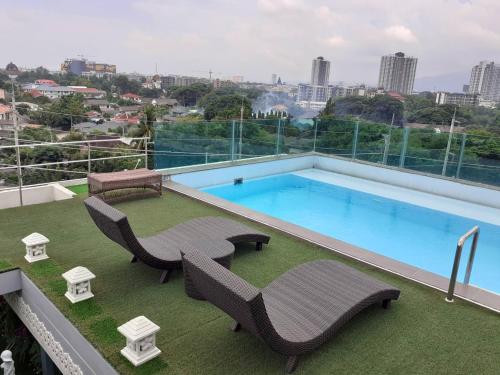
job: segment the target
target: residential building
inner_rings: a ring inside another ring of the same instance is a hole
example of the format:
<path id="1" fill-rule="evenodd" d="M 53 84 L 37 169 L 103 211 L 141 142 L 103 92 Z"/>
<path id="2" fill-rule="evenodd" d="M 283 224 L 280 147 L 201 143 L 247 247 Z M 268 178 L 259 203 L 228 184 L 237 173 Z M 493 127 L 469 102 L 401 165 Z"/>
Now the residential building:
<path id="1" fill-rule="evenodd" d="M 141 103 L 142 101 L 142 97 L 138 95 L 131 93 L 127 93 L 125 94 L 120 96 L 121 99 L 126 100 L 133 101 L 137 103 Z"/>
<path id="2" fill-rule="evenodd" d="M 4 89 L 0 89 L 0 99 L 1 99 L 5 100 L 6 98 L 5 91 Z"/>
<path id="3" fill-rule="evenodd" d="M 166 76 L 162 76 L 160 77 L 161 83 L 161 88 L 164 89 L 175 86 L 175 81 L 176 77 L 172 75 L 168 75 Z"/>
<path id="4" fill-rule="evenodd" d="M 175 79 L 175 86 L 189 86 L 196 83 L 205 83 L 207 84 L 211 82 L 208 79 L 204 78 L 185 76 L 176 76 Z"/>
<path id="5" fill-rule="evenodd" d="M 405 97 L 403 96 L 398 92 L 393 91 L 389 91 L 385 94 L 393 99 L 397 100 L 401 102 L 403 102 L 405 101 Z"/>
<path id="6" fill-rule="evenodd" d="M 54 81 L 49 79 L 39 79 L 35 81 L 35 84 L 38 85 L 57 86 L 59 85 Z"/>
<path id="7" fill-rule="evenodd" d="M 322 56 L 312 60 L 311 79 L 311 83 L 310 83 L 312 87 L 311 100 L 317 102 L 325 102 L 329 99 L 328 90 L 328 86 L 330 70 L 330 61 L 325 60 Z"/>
<path id="8" fill-rule="evenodd" d="M 161 78 L 158 74 L 154 74 L 156 75 L 146 77 L 146 80 L 143 84 L 142 82 L 142 87 L 149 89 L 161 89 L 162 83 Z"/>
<path id="9" fill-rule="evenodd" d="M 493 62 L 481 61 L 480 63 L 472 68 L 468 93 L 471 94 L 480 94 L 483 100 L 489 101 L 500 102 L 500 65 Z"/>
<path id="10" fill-rule="evenodd" d="M 7 121 L 11 119 L 12 115 L 12 107 L 8 105 L 0 104 L 0 121 Z"/>
<path id="11" fill-rule="evenodd" d="M 335 86 L 330 86 L 329 89 L 329 97 L 337 97 L 360 96 L 366 96 L 367 94 L 367 90 L 365 86 L 364 85 L 354 86 L 347 86 L 337 85 Z"/>
<path id="12" fill-rule="evenodd" d="M 45 96 L 50 99 L 58 99 L 64 96 L 70 95 L 76 92 L 75 90 L 69 87 L 65 86 L 38 85 L 38 84 L 26 84 L 22 86 L 23 91 L 32 94 Z"/>
<path id="13" fill-rule="evenodd" d="M 331 96 L 331 87 L 328 85 L 330 72 L 330 61 L 326 60 L 321 56 L 320 56 L 312 60 L 311 75 L 310 84 L 299 84 L 298 87 L 297 102 L 305 102 L 326 103 Z M 299 103 L 302 107 L 312 109 L 310 104 L 302 103 L 302 105 Z M 316 107 L 320 105 L 315 105 Z"/>
<path id="14" fill-rule="evenodd" d="M 313 59 L 312 63 L 311 76 L 311 80 L 310 84 L 313 86 L 317 86 L 326 87 L 328 86 L 330 70 L 330 61 L 325 60 L 321 55 L 315 59 Z"/>
<path id="15" fill-rule="evenodd" d="M 417 64 L 417 58 L 413 57 L 406 57 L 404 53 L 398 52 L 393 55 L 388 55 L 382 56 L 380 65 L 378 86 L 386 91 L 393 91 L 405 95 L 410 95 L 412 92 L 414 83 Z"/>
<path id="16" fill-rule="evenodd" d="M 89 99 L 93 98 L 94 99 L 98 99 L 105 98 L 106 94 L 106 92 L 102 90 L 99 90 L 95 88 L 91 88 L 84 86 L 68 86 L 68 87 L 73 89 L 76 93 L 82 94 L 84 98 Z"/>
<path id="17" fill-rule="evenodd" d="M 116 65 L 101 63 L 97 63 L 93 61 L 89 61 L 84 58 L 71 58 L 65 60 L 61 65 L 61 72 L 66 73 L 72 73 L 76 75 L 91 75 L 102 76 L 112 74 L 116 74 Z"/>
<path id="18" fill-rule="evenodd" d="M 471 106 L 475 106 L 479 105 L 480 98 L 479 94 L 452 93 L 445 92 L 436 92 L 436 98 L 435 102 L 440 105 L 447 104 L 462 106 L 466 105 Z"/>
<path id="19" fill-rule="evenodd" d="M 218 78 L 212 81 L 212 84 L 215 89 L 226 87 L 235 87 L 236 85 L 233 81 L 229 80 L 222 80 Z"/>

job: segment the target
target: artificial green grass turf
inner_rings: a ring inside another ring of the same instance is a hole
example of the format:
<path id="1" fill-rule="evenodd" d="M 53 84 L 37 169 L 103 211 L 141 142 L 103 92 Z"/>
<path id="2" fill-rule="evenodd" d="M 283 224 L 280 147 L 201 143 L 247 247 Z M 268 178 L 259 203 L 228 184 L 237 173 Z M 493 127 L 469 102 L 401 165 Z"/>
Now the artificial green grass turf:
<path id="1" fill-rule="evenodd" d="M 77 194 L 83 194 L 88 192 L 88 185 L 86 184 L 81 184 L 79 185 L 67 186 L 67 189 Z"/>
<path id="2" fill-rule="evenodd" d="M 21 267 L 110 362 L 122 374 L 229 374 L 283 374 L 284 358 L 244 331 L 235 334 L 228 329 L 231 319 L 207 302 L 192 300 L 184 295 L 182 273 L 176 272 L 167 284 L 159 285 L 160 271 L 152 269 L 141 263 L 129 264 L 131 255 L 101 234 L 90 219 L 82 203 L 84 194 L 70 200 L 4 210 L 0 214 L 0 259 Z M 386 311 L 377 306 L 368 309 L 345 326 L 334 338 L 314 352 L 301 358 L 295 374 L 498 374 L 500 359 L 500 316 L 461 301 L 451 304 L 444 303 L 444 294 L 353 261 L 343 259 L 332 253 L 254 223 L 249 224 L 272 235 L 271 243 L 261 252 L 255 252 L 251 245 L 238 247 L 232 266 L 233 271 L 260 288 L 297 264 L 316 259 L 337 259 L 400 288 L 402 292 L 400 300 L 393 303 L 391 309 Z M 137 235 L 146 236 L 195 217 L 211 215 L 233 216 L 168 191 L 165 196 L 118 204 L 117 208 L 126 212 Z M 118 353 L 125 344 L 125 338 L 112 333 L 114 328 L 139 315 L 145 315 L 161 327 L 156 343 L 163 352 L 160 357 L 136 369 Z M 83 305 L 73 305 L 65 299 L 61 273 L 78 265 L 87 267 L 98 277 L 91 282 L 95 298 Z M 50 259 L 30 265 L 24 260 L 24 247 L 20 240 L 35 230 L 51 239 L 47 249 Z"/>

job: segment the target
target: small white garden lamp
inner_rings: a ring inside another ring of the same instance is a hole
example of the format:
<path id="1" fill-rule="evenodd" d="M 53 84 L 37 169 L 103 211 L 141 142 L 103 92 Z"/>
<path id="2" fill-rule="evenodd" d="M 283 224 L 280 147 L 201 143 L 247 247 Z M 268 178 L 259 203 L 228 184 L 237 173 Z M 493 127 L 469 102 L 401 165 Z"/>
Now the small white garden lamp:
<path id="1" fill-rule="evenodd" d="M 0 354 L 0 358 L 3 362 L 0 366 L 1 369 L 3 369 L 3 374 L 6 375 L 15 375 L 15 369 L 14 362 L 12 356 L 12 352 L 9 350 L 5 350 Z"/>
<path id="2" fill-rule="evenodd" d="M 78 266 L 62 274 L 62 277 L 67 281 L 67 285 L 68 289 L 65 295 L 72 303 L 76 303 L 93 297 L 91 290 L 90 280 L 96 276 L 85 267 Z"/>
<path id="3" fill-rule="evenodd" d="M 160 327 L 145 317 L 143 316 L 139 316 L 118 327 L 119 332 L 126 337 L 127 345 L 121 350 L 121 354 L 129 360 L 134 366 L 138 366 L 146 362 L 159 355 L 162 352 L 156 346 L 156 334 L 160 329 Z"/>
<path id="4" fill-rule="evenodd" d="M 26 247 L 26 253 L 25 258 L 28 262 L 32 263 L 41 260 L 49 258 L 46 252 L 46 245 L 50 240 L 41 234 L 35 232 L 24 238 L 22 240 Z"/>

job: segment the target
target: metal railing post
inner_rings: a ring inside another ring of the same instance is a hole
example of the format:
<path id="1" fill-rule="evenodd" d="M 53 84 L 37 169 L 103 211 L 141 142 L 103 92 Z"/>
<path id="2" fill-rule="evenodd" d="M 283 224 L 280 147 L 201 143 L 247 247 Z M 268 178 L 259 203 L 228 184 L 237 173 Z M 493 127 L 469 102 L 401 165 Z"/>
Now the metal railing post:
<path id="1" fill-rule="evenodd" d="M 392 123 L 389 130 L 389 134 L 385 134 L 383 135 L 384 139 L 384 150 L 383 159 L 382 161 L 383 165 L 387 165 L 388 156 L 389 152 L 391 138 L 392 132 Z M 393 121 L 394 119 L 394 113 L 393 115 Z"/>
<path id="2" fill-rule="evenodd" d="M 235 153 L 235 120 L 232 120 L 232 130 L 231 147 L 231 161 L 234 161 Z"/>
<path id="3" fill-rule="evenodd" d="M 281 119 L 278 119 L 277 133 L 276 140 L 276 146 L 275 155 L 279 155 L 279 145 L 280 139 L 281 123 Z"/>
<path id="4" fill-rule="evenodd" d="M 457 243 L 456 251 L 448 290 L 447 295 L 445 299 L 448 302 L 453 302 L 456 280 L 459 268 L 461 256 L 463 248 L 465 242 L 470 236 L 474 235 L 473 241 L 464 279 L 464 283 L 466 286 L 469 282 L 477 245 L 480 231 L 478 226 L 475 226 L 460 238 Z"/>
<path id="5" fill-rule="evenodd" d="M 352 154 L 352 160 L 355 160 L 356 158 L 357 147 L 359 130 L 359 119 L 355 124 L 353 139 Z"/>
<path id="6" fill-rule="evenodd" d="M 23 187 L 22 172 L 20 154 L 18 131 L 19 131 L 18 126 L 16 105 L 15 98 L 15 92 L 14 83 L 15 75 L 13 79 L 11 76 L 12 90 L 12 111 L 13 119 L 14 133 L 16 153 L 16 158 L 17 172 L 19 195 L 19 200 L 20 206 L 23 206 L 23 198 L 22 185 Z"/>
<path id="7" fill-rule="evenodd" d="M 399 166 L 400 168 L 404 168 L 406 154 L 407 150 L 407 146 L 409 135 L 410 128 L 405 127 L 403 133 L 403 139 L 400 157 Z"/>
<path id="8" fill-rule="evenodd" d="M 91 172 L 91 149 L 90 142 L 87 143 L 88 151 L 88 174 L 92 173 Z"/>
<path id="9" fill-rule="evenodd" d="M 148 169 L 148 145 L 149 137 L 146 137 L 145 142 L 145 168 Z"/>
<path id="10" fill-rule="evenodd" d="M 466 133 L 462 133 L 462 139 L 457 168 L 455 177 L 458 179 L 459 177 L 460 179 L 460 171 L 462 166 L 464 153 L 466 144 L 467 134 Z"/>
<path id="11" fill-rule="evenodd" d="M 316 148 L 317 134 L 317 126 L 318 120 L 316 119 L 314 119 L 314 131 L 313 148 L 313 152 L 316 152 Z"/>

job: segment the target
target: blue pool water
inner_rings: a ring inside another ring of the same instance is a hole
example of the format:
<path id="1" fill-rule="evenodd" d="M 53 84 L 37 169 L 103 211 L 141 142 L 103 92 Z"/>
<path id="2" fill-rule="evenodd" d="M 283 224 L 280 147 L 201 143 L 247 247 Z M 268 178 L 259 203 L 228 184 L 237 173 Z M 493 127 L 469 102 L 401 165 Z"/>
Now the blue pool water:
<path id="1" fill-rule="evenodd" d="M 500 226 L 495 225 L 358 191 L 290 174 L 283 174 L 260 179 L 248 180 L 239 185 L 223 185 L 201 189 L 204 191 L 241 205 L 355 245 L 446 277 L 450 275 L 458 238 L 475 225 L 479 225 L 481 230 L 470 283 L 500 294 Z M 464 248 L 458 282 L 462 281 L 470 247 L 470 239 Z"/>

